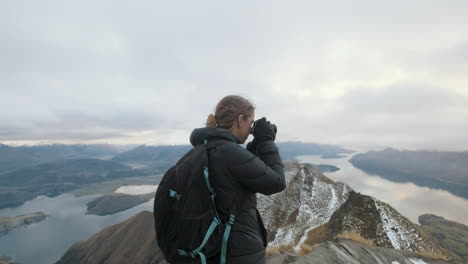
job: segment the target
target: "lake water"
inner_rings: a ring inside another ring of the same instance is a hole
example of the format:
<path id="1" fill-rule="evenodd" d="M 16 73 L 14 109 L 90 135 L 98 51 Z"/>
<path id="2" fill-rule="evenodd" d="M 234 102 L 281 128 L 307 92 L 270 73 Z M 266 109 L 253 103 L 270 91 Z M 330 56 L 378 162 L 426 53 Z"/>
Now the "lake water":
<path id="1" fill-rule="evenodd" d="M 14 216 L 36 212 L 43 212 L 49 215 L 44 221 L 22 228 L 16 229 L 7 234 L 0 237 L 0 255 L 8 255 L 14 257 L 14 261 L 24 264 L 34 263 L 39 264 L 47 264 L 56 262 L 75 242 L 87 239 L 107 226 L 124 221 L 143 210 L 153 211 L 153 199 L 145 203 L 125 211 L 113 215 L 105 216 L 86 215 L 86 204 L 100 195 L 93 195 L 78 197 L 69 194 L 65 194 L 52 198 L 41 196 L 16 208 L 8 208 L 0 210 L 0 217 Z M 306 162 L 314 164 L 328 164 L 340 167 L 338 172 L 323 173 L 335 181 L 340 181 L 347 184 L 356 191 L 376 198 L 389 204 L 405 216 L 417 224 L 418 215 L 430 213 L 468 225 L 468 200 L 453 195 L 446 191 L 432 189 L 425 187 L 421 187 L 411 183 L 395 183 L 375 175 L 370 175 L 356 168 L 348 161 L 353 154 L 339 159 L 322 159 L 318 156 L 298 156 L 299 162 Z M 148 188 L 156 188 L 149 186 L 141 186 L 137 188 L 127 187 L 121 192 L 147 192 Z"/>
<path id="2" fill-rule="evenodd" d="M 119 213 L 107 216 L 85 215 L 86 211 L 86 204 L 100 195 L 93 195 L 78 197 L 69 194 L 65 194 L 53 198 L 49 198 L 44 196 L 40 196 L 35 199 L 15 208 L 9 208 L 0 210 L 0 217 L 14 216 L 24 214 L 41 211 L 49 215 L 44 221 L 30 225 L 26 227 L 15 229 L 0 237 L 0 255 L 6 255 L 14 257 L 14 261 L 23 264 L 37 263 L 38 264 L 47 264 L 57 262 L 71 246 L 78 241 L 86 239 L 104 228 L 113 224 L 119 223 L 144 210 L 153 211 L 153 199 L 145 203 Z"/>
<path id="3" fill-rule="evenodd" d="M 412 183 L 399 183 L 390 181 L 377 175 L 372 175 L 354 167 L 348 160 L 357 153 L 349 154 L 344 158 L 334 159 L 323 159 L 318 155 L 297 156 L 299 162 L 305 162 L 315 164 L 329 164 L 340 168 L 340 171 L 323 173 L 328 177 L 335 181 L 339 181 L 347 184 L 356 191 L 366 195 L 372 196 L 390 205 L 402 214 L 414 222 L 419 224 L 418 219 L 419 215 L 429 213 L 441 216 L 446 219 L 456 221 L 468 225 L 468 200 L 462 198 L 443 190 L 432 189 L 427 187 L 422 187 Z"/>

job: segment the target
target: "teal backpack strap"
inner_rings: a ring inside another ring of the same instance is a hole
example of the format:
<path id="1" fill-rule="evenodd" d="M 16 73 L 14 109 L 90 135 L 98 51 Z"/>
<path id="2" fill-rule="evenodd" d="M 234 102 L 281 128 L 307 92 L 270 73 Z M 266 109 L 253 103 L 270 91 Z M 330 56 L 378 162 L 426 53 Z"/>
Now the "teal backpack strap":
<path id="1" fill-rule="evenodd" d="M 179 255 L 190 256 L 194 259 L 199 254 L 202 264 L 207 264 L 205 255 L 201 252 L 201 250 L 206 244 L 208 240 L 216 228 L 220 223 L 218 219 L 215 217 L 212 222 L 208 230 L 205 235 L 205 236 L 202 242 L 199 246 L 199 247 L 194 250 L 190 251 L 183 250 L 181 249 L 177 249 Z"/>
<path id="2" fill-rule="evenodd" d="M 221 255 L 220 264 L 224 264 L 226 263 L 227 251 L 227 246 L 231 228 L 234 222 L 235 216 L 234 214 L 230 214 L 230 216 L 224 233 L 222 242 Z"/>
<path id="3" fill-rule="evenodd" d="M 216 217 L 219 223 L 221 223 L 221 221 L 218 213 L 216 207 L 215 202 L 215 198 L 216 194 L 210 183 L 209 178 L 209 171 L 208 167 L 205 167 L 204 170 L 204 177 L 207 187 L 211 194 L 211 197 L 212 205 L 216 215 Z M 205 139 L 204 141 L 204 145 L 207 146 L 208 142 L 209 141 Z"/>
<path id="4" fill-rule="evenodd" d="M 209 228 L 208 229 L 202 242 L 197 248 L 191 251 L 181 250 L 183 249 L 177 249 L 178 255 L 190 256 L 194 259 L 197 255 L 200 256 L 201 262 L 203 264 L 207 264 L 206 257 L 201 251 L 208 241 L 211 236 L 215 230 L 221 223 L 215 204 L 215 198 L 216 194 L 210 183 L 209 178 L 209 172 L 208 167 L 205 167 L 203 173 L 206 185 L 211 194 L 211 199 L 214 211 L 215 211 L 215 216 Z M 175 191 L 171 190 L 170 197 L 177 197 L 178 194 Z M 205 139 L 203 144 L 207 147 L 209 141 Z"/>

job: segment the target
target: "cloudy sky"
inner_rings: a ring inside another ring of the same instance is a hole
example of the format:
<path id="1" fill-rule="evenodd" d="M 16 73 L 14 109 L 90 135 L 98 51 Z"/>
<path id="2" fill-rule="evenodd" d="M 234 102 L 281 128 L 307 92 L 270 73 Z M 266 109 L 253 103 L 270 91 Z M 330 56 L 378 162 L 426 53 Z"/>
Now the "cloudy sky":
<path id="1" fill-rule="evenodd" d="M 358 147 L 376 147 L 389 146 L 412 149 L 468 150 L 468 1 L 145 1 L 31 1 L 7 0 L 0 3 L 0 144 L 82 143 L 189 144 L 189 135 L 194 128 L 202 126 L 221 98 L 230 94 L 238 94 L 252 101 L 257 106 L 256 117 L 265 116 L 278 126 L 277 141 L 295 140 Z"/>

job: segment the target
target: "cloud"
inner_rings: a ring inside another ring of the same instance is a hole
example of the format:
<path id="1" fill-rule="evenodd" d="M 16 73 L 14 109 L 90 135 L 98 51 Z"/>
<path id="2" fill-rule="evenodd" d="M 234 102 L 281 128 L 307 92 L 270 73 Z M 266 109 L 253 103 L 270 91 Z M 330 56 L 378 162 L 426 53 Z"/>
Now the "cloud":
<path id="1" fill-rule="evenodd" d="M 143 1 L 131 4 L 124 1 L 82 1 L 74 3 L 59 1 L 8 1 L 0 4 L 0 98 L 4 111 L 0 112 L 0 142 L 40 141 L 129 142 L 164 144 L 188 144 L 188 137 L 193 127 L 201 127 L 220 99 L 227 94 L 240 94 L 256 103 L 258 117 L 266 116 L 279 126 L 278 140 L 297 140 L 356 145 L 386 144 L 428 146 L 443 148 L 456 147 L 468 141 L 461 131 L 466 128 L 468 71 L 468 33 L 466 12 L 468 5 L 466 1 L 427 1 L 379 3 L 367 0 L 358 3 L 301 1 L 287 4 L 280 1 L 245 1 L 226 3 L 215 1 L 200 1 L 188 3 Z"/>
<path id="2" fill-rule="evenodd" d="M 368 113 L 387 113 L 393 115 L 421 115 L 432 114 L 452 108 L 459 107 L 468 108 L 465 104 L 468 98 L 455 92 L 429 86 L 419 84 L 401 83 L 389 86 L 379 90 L 373 89 L 356 89 L 352 90 L 342 97 L 340 101 L 344 106 L 347 112 L 350 111 L 360 115 Z"/>

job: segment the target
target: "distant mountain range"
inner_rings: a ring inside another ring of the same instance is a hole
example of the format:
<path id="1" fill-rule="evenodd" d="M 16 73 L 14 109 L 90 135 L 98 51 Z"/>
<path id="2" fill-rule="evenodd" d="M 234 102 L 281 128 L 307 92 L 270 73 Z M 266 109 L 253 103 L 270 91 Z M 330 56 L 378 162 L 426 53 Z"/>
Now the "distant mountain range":
<path id="1" fill-rule="evenodd" d="M 308 143 L 296 141 L 291 141 L 289 142 L 280 142 L 276 143 L 280 151 L 280 155 L 283 160 L 297 161 L 296 156 L 307 155 L 324 155 L 328 156 L 332 155 L 335 156 L 339 154 L 344 154 L 353 153 L 353 150 L 346 149 L 339 146 L 323 144 L 312 143 Z"/>
<path id="2" fill-rule="evenodd" d="M 133 164 L 141 164 L 153 169 L 153 172 L 162 173 L 172 165 L 181 157 L 193 147 L 190 145 L 177 145 L 155 146 L 139 145 L 141 146 L 129 145 L 116 145 L 100 144 L 86 145 L 80 144 L 70 145 L 60 144 L 29 146 L 20 146 L 16 147 L 0 144 L 0 174 L 22 168 L 55 161 L 59 160 L 78 159 L 111 159 L 117 162 Z M 295 142 L 277 142 L 281 155 L 284 160 L 295 160 L 295 156 L 302 155 L 324 154 L 329 155 L 343 153 L 352 153 L 352 151 L 337 146 L 311 143 Z"/>
<path id="3" fill-rule="evenodd" d="M 171 166 L 181 157 L 193 147 L 190 145 L 162 146 L 147 146 L 143 145 L 126 152 L 120 153 L 113 158 L 114 161 L 129 163 L 138 163 L 153 166 L 160 166 L 161 170 L 165 171 Z M 343 153 L 352 153 L 353 151 L 337 146 L 312 143 L 294 142 L 278 142 L 277 145 L 280 151 L 280 154 L 283 160 L 296 160 L 295 156 L 306 155 L 316 155 L 327 154 L 327 155 Z"/>
<path id="4" fill-rule="evenodd" d="M 381 151 L 370 151 L 366 153 L 354 155 L 349 161 L 356 167 L 363 170 L 368 173 L 375 174 L 393 181 L 402 182 L 412 182 L 421 186 L 425 186 L 437 189 L 443 189 L 468 200 L 468 152 L 449 152 L 427 151 L 404 151 L 389 148 Z"/>
<path id="5" fill-rule="evenodd" d="M 460 258 L 444 248 L 429 234 L 400 214 L 387 204 L 373 198 L 354 192 L 348 185 L 333 182 L 310 166 L 285 162 L 285 169 L 287 180 L 287 190 L 270 196 L 257 195 L 259 207 L 268 231 L 269 246 L 267 263 L 373 263 L 462 263 Z M 57 263 L 149 263 L 153 264 L 165 263 L 155 241 L 154 222 L 152 212 L 141 212 L 124 222 L 107 228 L 97 233 L 87 240 L 79 242 L 72 246 Z"/>
<path id="6" fill-rule="evenodd" d="M 192 145 L 156 146 L 141 145 L 130 149 L 131 146 L 124 146 L 100 144 L 90 145 L 65 145 L 61 144 L 13 147 L 0 144 L 0 208 L 16 206 L 39 195 L 56 196 L 87 184 L 106 181 L 118 178 L 124 178 L 162 174 L 173 165 L 186 153 L 191 149 Z M 294 157 L 294 152 L 298 155 L 326 154 L 335 153 L 347 153 L 351 151 L 335 146 L 296 142 L 282 142 L 277 144 L 285 157 Z M 322 165 L 321 169 L 334 170 L 338 169 Z"/>
<path id="7" fill-rule="evenodd" d="M 109 159 L 117 154 L 129 150 L 135 146 L 130 145 L 119 145 L 97 144 L 89 145 L 77 144 L 73 145 L 57 144 L 48 145 L 26 146 L 22 146 L 14 147 L 2 144 L 0 144 L 0 174 L 22 168 L 58 160 L 73 159 L 95 158 L 98 159 Z"/>
<path id="8" fill-rule="evenodd" d="M 38 164 L 41 162 L 40 158 L 31 155 L 17 150 L 17 149 L 0 143 L 0 174 L 6 172 L 21 168 Z"/>
<path id="9" fill-rule="evenodd" d="M 130 164 L 137 164 L 144 165 L 144 167 L 150 169 L 155 173 L 163 173 L 172 166 L 186 153 L 192 148 L 192 146 L 186 145 L 162 146 L 150 146 L 142 145 L 128 151 L 118 154 L 112 158 L 113 161 Z"/>

